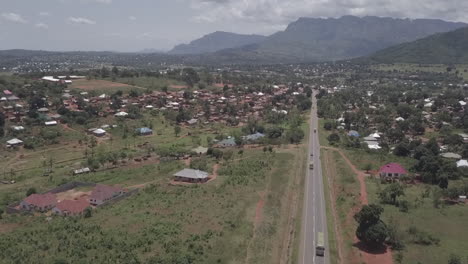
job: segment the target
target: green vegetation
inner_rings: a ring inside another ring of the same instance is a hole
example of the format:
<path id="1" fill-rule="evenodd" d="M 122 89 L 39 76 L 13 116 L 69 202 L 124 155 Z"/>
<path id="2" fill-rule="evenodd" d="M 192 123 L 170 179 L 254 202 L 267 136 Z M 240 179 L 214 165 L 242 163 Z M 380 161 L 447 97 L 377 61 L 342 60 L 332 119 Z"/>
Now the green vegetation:
<path id="1" fill-rule="evenodd" d="M 462 64 L 468 62 L 468 53 L 466 49 L 468 45 L 468 28 L 462 28 L 457 30 L 445 33 L 440 33 L 408 43 L 401 44 L 393 47 L 376 52 L 375 54 L 369 57 L 370 61 L 382 63 L 411 63 L 434 64 Z"/>
<path id="2" fill-rule="evenodd" d="M 441 199 L 444 194 L 441 191 L 437 186 L 403 184 L 404 195 L 397 199 L 395 205 L 386 202 L 380 204 L 384 209 L 381 218 L 387 223 L 392 235 L 390 236 L 392 245 L 396 250 L 394 250 L 394 257 L 400 259 L 398 263 L 447 263 L 453 254 L 463 259 L 467 258 L 466 250 L 468 244 L 465 238 L 468 234 L 466 228 L 463 228 L 468 217 L 466 205 L 462 204 L 454 204 L 446 200 Z M 366 182 L 368 193 L 369 202 L 378 204 L 381 200 L 381 193 L 392 186 L 383 184 L 377 179 L 368 179 Z M 460 182 L 459 185 L 464 183 Z"/>
<path id="3" fill-rule="evenodd" d="M 266 263 L 272 261 L 271 250 L 277 247 L 285 230 L 278 229 L 278 224 L 283 218 L 279 213 L 286 204 L 284 198 L 289 189 L 287 182 L 291 181 L 286 172 L 293 170 L 290 165 L 297 156 L 289 153 L 264 153 L 260 150 L 244 153 L 242 158 L 231 161 L 227 167 L 222 166 L 217 180 L 213 183 L 188 187 L 182 186 L 171 186 L 167 184 L 171 174 L 179 167 L 175 161 L 131 170 L 131 175 L 125 170 L 79 176 L 79 180 L 91 180 L 111 184 L 119 183 L 127 185 L 146 180 L 153 181 L 140 192 L 113 205 L 97 209 L 86 218 L 70 219 L 55 217 L 48 223 L 42 217 L 20 216 L 7 216 L 3 223 L 21 223 L 21 228 L 0 235 L 1 258 L 3 262 L 9 263 L 19 259 L 24 262 L 49 263 L 60 260 L 66 260 L 68 264 L 90 259 L 100 262 L 151 263 L 224 263 L 230 261 L 244 261 L 247 252 L 253 252 L 249 263 Z M 253 214 L 258 198 L 258 191 L 267 191 L 261 224 L 254 229 L 254 218 Z M 255 237 L 250 246 L 245 242 Z M 31 244 L 31 240 L 41 242 Z"/>

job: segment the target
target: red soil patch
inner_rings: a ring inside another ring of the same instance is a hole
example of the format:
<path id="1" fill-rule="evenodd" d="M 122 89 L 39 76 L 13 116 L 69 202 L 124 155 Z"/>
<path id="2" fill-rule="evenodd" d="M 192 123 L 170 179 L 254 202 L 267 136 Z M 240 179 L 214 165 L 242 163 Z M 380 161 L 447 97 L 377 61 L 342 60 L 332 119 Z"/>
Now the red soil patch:
<path id="1" fill-rule="evenodd" d="M 256 207 L 254 223 L 254 228 L 256 229 L 261 222 L 263 217 L 263 209 L 265 202 L 264 198 L 265 194 L 263 191 L 261 194 L 260 192 L 260 199 L 257 203 Z"/>

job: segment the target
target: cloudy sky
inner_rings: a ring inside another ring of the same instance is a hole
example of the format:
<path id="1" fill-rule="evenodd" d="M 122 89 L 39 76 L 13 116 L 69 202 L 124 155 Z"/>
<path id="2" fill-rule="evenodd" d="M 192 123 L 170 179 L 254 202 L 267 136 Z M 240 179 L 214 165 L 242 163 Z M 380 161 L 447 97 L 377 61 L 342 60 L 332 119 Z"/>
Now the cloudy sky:
<path id="1" fill-rule="evenodd" d="M 353 15 L 362 16 L 369 15 L 408 18 L 437 18 L 452 21 L 468 22 L 468 0 L 463 0 L 0 0 L 0 49 L 11 49 L 15 48 L 53 50 L 92 50 L 137 51 L 148 48 L 167 50 L 176 44 L 188 42 L 203 35 L 219 30 L 241 33 L 269 34 L 285 28 L 287 24 L 301 17 L 338 17 L 344 15 Z"/>

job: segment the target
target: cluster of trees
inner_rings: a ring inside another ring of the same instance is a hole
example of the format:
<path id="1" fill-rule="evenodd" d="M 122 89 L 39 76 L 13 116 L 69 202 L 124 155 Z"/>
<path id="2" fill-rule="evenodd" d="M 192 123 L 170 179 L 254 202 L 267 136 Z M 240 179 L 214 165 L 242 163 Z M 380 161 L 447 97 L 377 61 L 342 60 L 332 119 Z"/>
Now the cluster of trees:
<path id="1" fill-rule="evenodd" d="M 358 225 L 356 232 L 357 238 L 368 245 L 368 246 L 375 247 L 383 246 L 389 236 L 389 231 L 386 225 L 380 218 L 384 210 L 381 206 L 373 204 L 368 205 L 364 205 L 360 211 L 353 216 Z"/>

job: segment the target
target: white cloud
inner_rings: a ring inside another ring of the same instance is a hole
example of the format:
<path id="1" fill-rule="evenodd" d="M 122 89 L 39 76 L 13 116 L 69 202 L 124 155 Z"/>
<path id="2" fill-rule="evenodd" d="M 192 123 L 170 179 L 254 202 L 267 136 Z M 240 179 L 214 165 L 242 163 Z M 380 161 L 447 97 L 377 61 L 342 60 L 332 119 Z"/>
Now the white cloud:
<path id="1" fill-rule="evenodd" d="M 4 19 L 11 22 L 19 23 L 23 23 L 24 24 L 28 22 L 20 15 L 15 13 L 2 13 L 1 15 L 3 19 Z"/>
<path id="2" fill-rule="evenodd" d="M 93 0 L 99 3 L 103 3 L 108 4 L 112 3 L 113 0 Z"/>
<path id="3" fill-rule="evenodd" d="M 138 19 L 134 16 L 129 16 L 128 19 L 134 21 Z"/>
<path id="4" fill-rule="evenodd" d="M 39 15 L 40 16 L 45 16 L 43 17 L 47 16 L 50 16 L 50 13 L 48 12 L 42 11 L 44 12 L 40 12 Z"/>
<path id="5" fill-rule="evenodd" d="M 96 24 L 96 22 L 92 20 L 86 18 L 80 17 L 69 17 L 68 20 L 69 22 L 79 24 L 85 24 L 92 25 Z"/>
<path id="6" fill-rule="evenodd" d="M 453 21 L 463 21 L 468 22 L 468 1 L 464 0 L 414 0 L 410 1 L 406 0 L 313 0 L 206 0 L 190 0 L 192 9 L 198 10 L 198 14 L 192 19 L 199 22 L 236 21 L 261 23 L 265 25 L 284 25 L 300 17 L 339 17 L 344 15 L 367 16 L 365 15 L 398 17 L 421 18 L 438 18 Z"/>
<path id="7" fill-rule="evenodd" d="M 48 29 L 49 27 L 47 24 L 43 23 L 36 23 L 35 26 L 37 28 L 44 29 Z"/>

